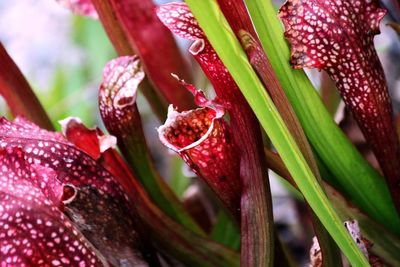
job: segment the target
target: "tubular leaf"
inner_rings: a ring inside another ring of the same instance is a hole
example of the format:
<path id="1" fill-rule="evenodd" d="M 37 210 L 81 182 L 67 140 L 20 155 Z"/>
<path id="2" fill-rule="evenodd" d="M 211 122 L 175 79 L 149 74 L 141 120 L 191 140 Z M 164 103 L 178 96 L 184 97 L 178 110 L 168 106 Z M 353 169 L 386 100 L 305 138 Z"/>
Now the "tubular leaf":
<path id="1" fill-rule="evenodd" d="M 342 192 L 362 209 L 377 221 L 388 227 L 398 234 L 400 221 L 397 215 L 387 187 L 383 179 L 376 170 L 371 167 L 362 157 L 337 126 L 324 106 L 320 98 L 303 71 L 292 69 L 289 64 L 290 52 L 283 34 L 283 29 L 271 1 L 251 0 L 246 0 L 247 6 L 251 15 L 264 49 L 299 119 L 311 144 L 318 155 L 333 174 L 335 181 L 329 181 L 333 184 L 337 183 L 346 191 Z M 376 195 L 380 200 L 376 202 Z"/>

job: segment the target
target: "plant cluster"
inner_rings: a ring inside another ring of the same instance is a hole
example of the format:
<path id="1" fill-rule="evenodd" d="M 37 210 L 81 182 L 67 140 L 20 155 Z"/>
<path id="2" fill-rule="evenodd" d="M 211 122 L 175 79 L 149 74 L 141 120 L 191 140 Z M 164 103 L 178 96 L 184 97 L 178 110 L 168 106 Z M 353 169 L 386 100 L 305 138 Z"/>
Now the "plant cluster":
<path id="1" fill-rule="evenodd" d="M 400 266 L 400 145 L 386 79 L 373 42 L 386 11 L 378 0 L 287 0 L 277 12 L 270 0 L 189 0 L 156 6 L 152 0 L 59 0 L 60 3 L 79 15 L 91 17 L 100 21 L 119 56 L 105 65 L 98 93 L 99 112 L 108 133 L 97 128 L 89 129 L 77 118 L 69 117 L 61 122 L 62 132 L 56 132 L 52 123 L 30 86 L 4 48 L 0 44 L 0 91 L 15 119 L 0 118 L 0 266 L 296 266 L 293 258 L 280 237 L 274 223 L 268 170 L 272 170 L 302 197 L 315 236 L 310 251 L 310 266 Z M 197 201 L 195 207 L 184 205 L 157 169 L 144 134 L 141 115 L 136 102 L 138 93 L 142 93 L 160 122 L 157 132 L 161 143 L 178 155 L 204 184 L 200 189 L 208 197 L 206 201 L 224 215 L 212 226 L 232 239 L 240 238 L 239 247 L 210 232 L 211 220 L 204 204 Z M 327 107 L 337 108 L 331 99 L 322 100 L 301 68 L 316 68 L 327 73 L 363 133 L 369 150 L 375 155 L 379 166 L 373 167 L 334 121 Z M 195 60 L 217 95 L 212 99 L 193 84 L 200 71 L 190 67 L 182 53 Z M 188 51 L 180 51 L 173 35 L 191 41 Z"/>

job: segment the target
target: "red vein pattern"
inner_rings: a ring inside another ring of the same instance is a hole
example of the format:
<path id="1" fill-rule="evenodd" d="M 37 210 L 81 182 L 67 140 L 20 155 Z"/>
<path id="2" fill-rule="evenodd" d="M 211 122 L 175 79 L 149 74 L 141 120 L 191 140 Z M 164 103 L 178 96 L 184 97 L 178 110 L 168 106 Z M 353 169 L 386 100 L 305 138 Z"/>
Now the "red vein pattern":
<path id="1" fill-rule="evenodd" d="M 183 206 L 162 177 L 158 173 L 155 167 L 147 146 L 145 137 L 142 126 L 141 117 L 136 104 L 136 95 L 138 86 L 143 80 L 145 76 L 140 60 L 138 56 L 126 56 L 114 59 L 107 63 L 103 72 L 103 79 L 99 91 L 99 103 L 100 113 L 107 130 L 118 138 L 118 145 L 125 158 L 149 194 L 160 207 L 172 218 L 193 229 L 200 230 L 192 218 L 188 215 Z"/>
<path id="2" fill-rule="evenodd" d="M 272 219 L 271 200 L 268 193 L 269 187 L 266 168 L 264 164 L 263 143 L 258 121 L 234 80 L 210 44 L 187 5 L 183 3 L 170 3 L 158 7 L 157 14 L 161 21 L 173 32 L 186 39 L 195 40 L 191 46 L 190 51 L 212 84 L 217 94 L 217 101 L 225 107 L 230 116 L 230 126 L 233 143 L 237 146 L 240 159 L 240 175 L 242 191 L 240 207 L 241 211 L 241 266 L 252 266 L 265 265 L 270 253 L 268 244 L 273 230 L 267 222 Z"/>
<path id="3" fill-rule="evenodd" d="M 239 159 L 237 149 L 231 140 L 229 127 L 222 118 L 223 113 L 208 107 L 201 108 L 180 113 L 176 111 L 170 105 L 167 121 L 158 130 L 160 139 L 166 146 L 179 154 L 197 175 L 203 179 L 217 195 L 230 211 L 238 218 L 240 217 L 240 194 Z"/>
<path id="4" fill-rule="evenodd" d="M 132 123 L 139 122 L 134 126 L 138 127 L 141 123 L 140 115 L 136 105 L 136 98 L 138 86 L 143 80 L 145 75 L 138 56 L 123 56 L 112 60 L 105 65 L 103 73 L 103 80 L 99 92 L 99 106 L 101 115 L 106 126 L 109 131 L 117 136 L 122 141 L 130 135 L 133 134 L 129 128 Z"/>
<path id="5" fill-rule="evenodd" d="M 20 117 L 11 122 L 4 118 L 0 118 L 0 146 L 3 147 L 9 146 L 22 148 L 29 163 L 34 164 L 38 164 L 52 169 L 56 171 L 58 180 L 63 183 L 67 184 L 72 184 L 77 187 L 81 186 L 90 185 L 95 186 L 99 189 L 116 197 L 122 198 L 126 198 L 119 185 L 115 183 L 112 176 L 107 172 L 96 164 L 96 162 L 84 152 L 78 149 L 71 143 L 66 140 L 60 133 L 52 132 L 41 129 L 32 123 Z"/>
<path id="6" fill-rule="evenodd" d="M 295 69 L 305 67 L 324 69 L 335 82 L 347 107 L 351 110 L 369 144 L 374 152 L 384 173 L 397 209 L 400 210 L 400 153 L 399 144 L 393 122 L 391 103 L 383 70 L 373 44 L 373 36 L 379 33 L 379 24 L 386 12 L 379 7 L 379 2 L 375 0 L 330 1 L 288 0 L 281 8 L 279 13 L 286 29 L 285 35 L 291 44 L 291 63 Z M 362 177 L 355 177 L 355 179 L 362 179 Z"/>
<path id="7" fill-rule="evenodd" d="M 80 217 L 73 222 L 91 242 L 94 246 L 98 248 L 113 266 L 123 266 L 127 262 L 134 266 L 147 266 L 140 253 L 127 249 L 138 247 L 138 244 L 144 243 L 134 229 L 137 228 L 137 222 L 133 221 L 127 213 L 121 199 L 116 199 L 107 194 L 103 194 L 92 186 L 82 186 L 84 187 L 75 188 L 76 194 L 74 201 L 64 202 L 64 211 L 69 217 L 73 218 Z M 71 142 L 78 148 L 85 152 L 99 164 L 103 165 L 105 168 L 113 166 L 108 159 L 115 151 L 116 137 L 104 135 L 99 129 L 89 129 L 77 118 L 68 118 L 63 121 L 63 132 L 67 139 Z M 116 168 L 121 168 L 119 164 Z M 102 203 L 100 206 L 96 203 Z M 116 177 L 116 181 L 120 182 Z"/>
<path id="8" fill-rule="evenodd" d="M 57 174 L 51 169 L 30 164 L 25 158 L 22 150 L 17 148 L 1 148 L 0 154 L 0 266 L 105 266 L 98 257 L 89 243 L 58 208 L 63 190 L 62 185 L 56 180 Z"/>
<path id="9" fill-rule="evenodd" d="M 149 228 L 144 233 L 145 239 L 141 239 L 142 245 L 146 247 L 142 254 L 150 262 L 149 266 L 160 266 L 151 244 L 145 243 L 149 235 L 162 248 L 189 265 L 201 262 L 215 266 L 235 265 L 238 259 L 237 254 L 218 244 L 197 235 L 183 227 L 161 211 L 150 199 L 142 187 L 133 176 L 130 170 L 118 153 L 112 149 L 107 149 L 97 161 L 65 139 L 61 134 L 43 130 L 21 117 L 12 122 L 10 122 L 3 118 L 0 122 L 0 147 L 8 149 L 14 148 L 22 150 L 24 160 L 29 164 L 48 169 L 52 169 L 57 175 L 57 180 L 64 185 L 64 194 L 62 200 L 67 214 L 72 210 L 81 212 L 75 219 L 73 223 L 79 225 L 81 216 L 88 218 L 89 228 L 99 226 L 89 221 L 98 219 L 88 215 L 97 213 L 96 209 L 107 209 L 108 203 L 113 208 L 119 206 L 117 210 L 125 209 L 128 204 L 131 212 L 136 212 Z M 112 262 L 108 256 L 107 260 L 115 266 L 146 266 L 142 261 L 138 264 L 130 259 L 140 259 L 139 250 L 132 249 L 130 256 L 136 256 L 129 259 L 127 264 L 128 248 L 122 247 L 116 252 L 113 247 L 108 247 L 105 252 L 96 247 L 103 255 L 116 257 L 120 255 L 124 256 L 120 262 Z M 105 238 L 112 241 L 114 246 L 116 235 L 128 240 L 130 231 L 125 224 L 127 219 L 134 221 L 132 217 L 124 212 L 123 217 L 124 235 L 110 232 Z M 86 207 L 85 199 L 93 199 L 94 206 Z M 134 204 L 127 203 L 124 192 L 128 193 Z M 6 262 L 4 266 L 17 266 Z M 119 184 L 124 185 L 124 191 L 120 189 Z M 83 140 L 74 138 L 74 142 L 79 142 Z M 96 228 L 96 232 L 101 232 L 105 230 Z M 84 213 L 80 204 L 85 204 Z M 75 204 L 70 200 L 80 200 Z M 32 208 L 36 215 L 38 210 Z M 98 138 L 92 134 L 90 138 Z M 108 265 L 104 260 L 104 267 Z M 90 140 L 89 144 L 96 143 Z M 5 171 L 0 165 L 0 170 Z M 191 253 L 193 253 L 190 257 L 186 257 Z M 32 266 L 29 262 L 26 266 Z M 2 202 L 0 202 L 0 213 Z M 103 266 L 99 264 L 94 266 Z M 92 266 L 88 264 L 84 266 Z"/>
<path id="10" fill-rule="evenodd" d="M 141 248 L 135 230 L 136 220 L 127 197 L 113 176 L 92 158 L 87 154 L 66 140 L 61 134 L 44 130 L 21 118 L 17 118 L 13 123 L 1 117 L 0 122 L 0 147 L 5 148 L 17 148 L 22 150 L 27 163 L 52 170 L 57 176 L 57 180 L 64 186 L 66 197 L 61 208 L 71 220 L 74 226 L 78 228 L 92 244 L 97 249 L 106 257 L 109 262 L 115 266 L 121 266 L 124 261 L 133 264 L 139 262 L 145 265 L 140 253 Z"/>

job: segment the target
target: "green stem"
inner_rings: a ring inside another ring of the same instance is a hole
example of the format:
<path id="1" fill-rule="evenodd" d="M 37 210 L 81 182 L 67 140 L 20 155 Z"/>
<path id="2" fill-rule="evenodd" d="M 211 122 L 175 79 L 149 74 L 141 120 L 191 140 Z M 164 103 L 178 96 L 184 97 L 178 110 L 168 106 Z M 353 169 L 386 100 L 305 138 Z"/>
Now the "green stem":
<path id="1" fill-rule="evenodd" d="M 332 206 L 321 188 L 291 135 L 288 130 L 271 99 L 249 63 L 239 43 L 218 7 L 217 3 L 212 0 L 204 0 L 200 1 L 192 0 L 186 0 L 192 11 L 216 51 L 228 69 L 255 113 L 261 124 L 282 157 L 284 162 L 299 188 L 310 205 L 328 231 L 336 241 L 351 263 L 356 266 L 369 266 L 368 262 L 342 224 L 340 219 L 333 209 Z"/>
<path id="2" fill-rule="evenodd" d="M 263 0 L 246 0 L 247 6 L 250 13 L 264 49 L 298 117 L 309 140 L 318 155 L 333 174 L 334 181 L 329 181 L 333 184 L 337 183 L 346 191 L 342 192 L 373 218 L 395 232 L 400 234 L 400 221 L 390 197 L 390 194 L 382 176 L 363 158 L 337 126 L 324 106 L 318 94 L 303 71 L 292 69 L 289 64 L 290 52 L 284 37 L 282 27 L 271 1 Z M 375 201 L 378 195 L 380 201 Z"/>

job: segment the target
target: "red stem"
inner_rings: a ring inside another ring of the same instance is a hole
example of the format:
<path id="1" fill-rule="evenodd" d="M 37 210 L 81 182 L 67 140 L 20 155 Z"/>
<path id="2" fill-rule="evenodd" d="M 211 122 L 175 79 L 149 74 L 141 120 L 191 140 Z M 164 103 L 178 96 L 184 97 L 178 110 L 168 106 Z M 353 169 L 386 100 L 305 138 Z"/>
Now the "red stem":
<path id="1" fill-rule="evenodd" d="M 237 37 L 241 42 L 250 62 L 256 71 L 275 104 L 279 112 L 282 116 L 289 130 L 293 135 L 302 152 L 316 177 L 322 183 L 318 168 L 311 148 L 299 121 L 292 107 L 283 90 L 268 58 L 263 49 L 255 31 L 243 0 L 232 1 L 230 0 L 217 0 L 221 9 Z M 324 257 L 323 266 L 338 266 L 337 258 L 340 253 L 335 243 L 312 210 L 308 205 L 308 210 L 311 216 L 315 233 L 319 239 Z M 279 262 L 279 258 L 275 258 Z"/>
<path id="2" fill-rule="evenodd" d="M 123 28 L 118 20 L 110 2 L 111 1 L 96 0 L 92 0 L 92 2 L 95 7 L 101 22 L 107 34 L 115 49 L 120 56 L 132 55 L 136 54 L 129 42 Z M 141 91 L 148 101 L 152 109 L 160 121 L 164 120 L 167 114 L 167 109 L 168 105 L 164 97 L 160 93 L 156 91 L 146 76 L 142 82 L 140 86 Z"/>
<path id="3" fill-rule="evenodd" d="M 9 55 L 2 44 L 0 42 L 0 93 L 5 99 L 14 116 L 21 115 L 34 122 L 43 128 L 50 130 L 54 129 L 52 124 L 49 118 L 29 84 L 15 63 Z"/>
<path id="4" fill-rule="evenodd" d="M 171 30 L 185 38 L 195 40 L 190 49 L 191 53 L 198 62 L 215 89 L 217 96 L 217 101 L 223 105 L 229 113 L 230 117 L 231 135 L 234 143 L 238 149 L 240 157 L 240 178 L 242 185 L 241 204 L 241 266 L 271 266 L 273 259 L 273 235 L 272 202 L 269 187 L 267 170 L 264 164 L 263 143 L 259 123 L 235 82 L 209 42 L 190 11 L 184 3 L 171 3 L 160 7 L 157 14 Z"/>
<path id="5" fill-rule="evenodd" d="M 130 44 L 141 58 L 145 69 L 151 81 L 164 97 L 175 106 L 182 110 L 190 109 L 194 107 L 193 99 L 190 93 L 185 90 L 180 90 L 177 81 L 171 77 L 171 73 L 177 73 L 187 81 L 191 81 L 191 75 L 187 66 L 171 34 L 159 20 L 156 15 L 155 10 L 155 6 L 151 0 L 106 0 L 111 3 L 118 19 L 121 23 Z"/>

